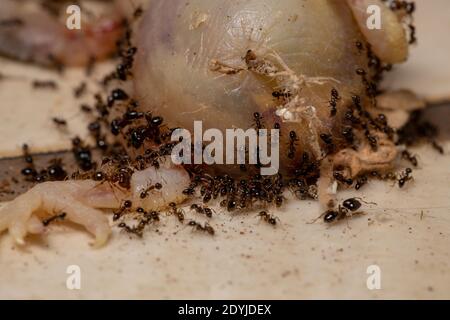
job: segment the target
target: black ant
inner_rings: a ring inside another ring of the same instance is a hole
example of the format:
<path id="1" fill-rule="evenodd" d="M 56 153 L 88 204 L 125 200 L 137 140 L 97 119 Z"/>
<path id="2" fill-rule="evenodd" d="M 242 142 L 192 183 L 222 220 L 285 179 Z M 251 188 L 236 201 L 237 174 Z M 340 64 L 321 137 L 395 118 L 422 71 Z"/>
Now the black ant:
<path id="1" fill-rule="evenodd" d="M 80 98 L 86 92 L 87 86 L 86 82 L 82 81 L 79 86 L 74 89 L 74 94 L 75 98 Z"/>
<path id="2" fill-rule="evenodd" d="M 323 222 L 330 224 L 346 218 L 352 215 L 361 214 L 357 212 L 361 207 L 362 205 L 361 202 L 362 200 L 359 198 L 351 198 L 344 201 L 341 206 L 340 204 L 336 210 L 332 209 L 328 210 L 325 212 L 315 220 L 312 222 L 314 222 L 323 217 Z"/>
<path id="3" fill-rule="evenodd" d="M 265 211 L 261 211 L 258 215 L 258 217 L 259 217 L 266 222 L 274 226 L 277 224 L 277 220 L 278 218 L 272 215 L 271 215 Z"/>
<path id="4" fill-rule="evenodd" d="M 364 46 L 362 42 L 360 41 L 356 41 L 355 43 L 356 47 L 358 50 L 360 52 L 364 50 Z"/>
<path id="5" fill-rule="evenodd" d="M 279 99 L 282 98 L 286 99 L 290 98 L 292 94 L 288 91 L 285 89 L 281 90 L 280 90 L 272 92 L 272 96 L 275 98 Z"/>
<path id="6" fill-rule="evenodd" d="M 56 90 L 58 87 L 57 83 L 55 81 L 51 80 L 34 80 L 32 83 L 33 88 L 38 89 L 49 89 Z"/>
<path id="7" fill-rule="evenodd" d="M 209 218 L 212 218 L 213 210 L 205 206 L 203 206 L 196 204 L 192 204 L 190 208 L 200 214 L 204 214 L 205 215 Z"/>
<path id="8" fill-rule="evenodd" d="M 355 187 L 356 190 L 360 190 L 366 183 L 367 185 L 368 180 L 367 176 L 363 175 L 358 178 L 356 182 Z"/>
<path id="9" fill-rule="evenodd" d="M 113 219 L 113 221 L 117 221 L 118 220 L 122 217 L 124 213 L 130 210 L 132 206 L 132 202 L 129 200 L 125 200 L 119 209 L 119 211 L 114 212 Z"/>
<path id="10" fill-rule="evenodd" d="M 137 227 L 133 226 L 133 227 L 128 226 L 125 222 L 123 222 L 119 224 L 118 227 L 124 230 L 128 233 L 133 234 L 139 237 L 142 237 L 143 233 L 143 227 Z M 145 224 L 144 225 L 145 227 Z"/>
<path id="11" fill-rule="evenodd" d="M 444 153 L 444 148 L 435 141 L 432 141 L 432 147 L 438 152 L 443 155 L 445 152 Z"/>
<path id="12" fill-rule="evenodd" d="M 206 223 L 203 225 L 193 220 L 191 220 L 188 224 L 188 225 L 193 227 L 198 231 L 206 232 L 210 235 L 212 236 L 216 233 L 215 232 L 214 228 L 207 223 Z"/>
<path id="13" fill-rule="evenodd" d="M 129 97 L 127 93 L 123 90 L 119 88 L 117 88 L 112 91 L 110 96 L 108 96 L 107 103 L 108 107 L 112 107 L 115 102 L 118 101 L 124 101 L 129 99 Z"/>
<path id="14" fill-rule="evenodd" d="M 139 6 L 134 10 L 133 17 L 136 19 L 142 16 L 143 12 L 143 10 L 142 6 Z"/>
<path id="15" fill-rule="evenodd" d="M 413 179 L 412 175 L 411 177 L 412 171 L 412 169 L 408 168 L 406 168 L 404 172 L 400 174 L 400 176 L 398 180 L 398 184 L 399 188 L 403 188 L 405 184 L 409 181 Z"/>
<path id="16" fill-rule="evenodd" d="M 53 117 L 52 120 L 56 125 L 60 127 L 64 127 L 67 126 L 67 122 L 66 120 L 61 118 Z"/>
<path id="17" fill-rule="evenodd" d="M 349 126 L 347 126 L 342 129 L 342 135 L 345 139 L 347 143 L 352 144 L 354 143 L 355 136 L 353 132 L 353 128 Z"/>
<path id="18" fill-rule="evenodd" d="M 411 24 L 409 24 L 408 27 L 410 31 L 410 35 L 409 44 L 413 44 L 417 43 L 416 28 L 416 27 Z"/>
<path id="19" fill-rule="evenodd" d="M 181 224 L 182 223 L 183 223 L 185 219 L 184 212 L 182 209 L 177 208 L 176 204 L 173 202 L 172 201 L 169 205 L 170 209 L 170 213 L 175 215 Z"/>
<path id="20" fill-rule="evenodd" d="M 161 190 L 163 186 L 162 185 L 161 183 L 157 183 L 155 184 L 150 186 L 140 193 L 140 197 L 141 199 L 145 199 L 152 190 Z"/>
<path id="21" fill-rule="evenodd" d="M 196 183 L 192 183 L 192 184 L 187 187 L 189 188 L 184 189 L 182 192 L 184 195 L 191 196 L 195 195 L 195 189 L 197 186 L 197 184 Z"/>
<path id="22" fill-rule="evenodd" d="M 299 141 L 299 140 L 295 131 L 290 131 L 289 136 L 289 143 L 288 158 L 290 159 L 294 159 L 296 151 L 295 144 L 296 146 L 297 141 Z"/>
<path id="23" fill-rule="evenodd" d="M 58 220 L 62 221 L 63 220 L 66 218 L 67 214 L 63 212 L 64 213 L 62 213 L 58 215 L 53 216 L 42 221 L 42 223 L 44 226 L 48 226 L 51 223 Z"/>
<path id="24" fill-rule="evenodd" d="M 331 91 L 331 99 L 329 102 L 331 110 L 330 116 L 332 117 L 336 116 L 337 112 L 337 103 L 341 98 L 338 91 L 334 88 Z"/>
<path id="25" fill-rule="evenodd" d="M 416 156 L 412 155 L 409 151 L 405 150 L 402 153 L 402 158 L 403 158 L 407 160 L 415 167 L 419 166 L 418 165 L 418 161 Z"/>
<path id="26" fill-rule="evenodd" d="M 339 182 L 345 184 L 346 184 L 350 186 L 353 184 L 353 180 L 350 178 L 345 178 L 343 174 L 339 172 L 335 171 L 333 174 L 334 179 Z"/>
<path id="27" fill-rule="evenodd" d="M 263 128 L 262 120 L 263 118 L 259 112 L 255 112 L 253 115 L 254 120 L 254 124 L 257 130 L 259 130 Z"/>
<path id="28" fill-rule="evenodd" d="M 371 135 L 370 131 L 368 130 L 366 130 L 365 133 L 366 138 L 368 141 L 372 150 L 375 151 L 379 150 L 378 149 L 378 141 L 376 137 L 376 136 Z"/>

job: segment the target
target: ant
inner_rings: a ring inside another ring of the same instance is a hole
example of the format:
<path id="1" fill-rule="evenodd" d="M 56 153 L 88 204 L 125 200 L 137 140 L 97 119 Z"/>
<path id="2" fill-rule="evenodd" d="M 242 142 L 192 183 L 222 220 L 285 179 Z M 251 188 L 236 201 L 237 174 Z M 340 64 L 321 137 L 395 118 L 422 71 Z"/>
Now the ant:
<path id="1" fill-rule="evenodd" d="M 282 98 L 286 99 L 290 98 L 292 94 L 287 90 L 285 89 L 281 90 L 280 90 L 272 92 L 272 96 L 275 98 L 279 99 Z"/>
<path id="2" fill-rule="evenodd" d="M 359 177 L 356 182 L 355 187 L 356 190 L 360 190 L 366 183 L 367 185 L 368 180 L 367 176 L 363 175 L 364 176 Z"/>
<path id="3" fill-rule="evenodd" d="M 80 106 L 80 110 L 84 113 L 88 114 L 92 113 L 92 109 L 89 105 L 83 104 Z"/>
<path id="4" fill-rule="evenodd" d="M 198 231 L 206 232 L 210 235 L 212 236 L 216 233 L 215 232 L 214 228 L 207 223 L 204 224 L 204 226 L 197 222 L 193 220 L 191 220 L 188 224 L 188 225 L 193 227 Z"/>
<path id="5" fill-rule="evenodd" d="M 133 234 L 139 237 L 142 237 L 143 233 L 143 227 L 132 227 L 128 226 L 125 222 L 123 222 L 119 224 L 118 227 L 124 230 L 128 233 Z M 145 227 L 145 223 L 143 226 Z"/>
<path id="6" fill-rule="evenodd" d="M 331 91 L 331 99 L 329 102 L 331 110 L 330 116 L 332 117 L 336 116 L 337 112 L 337 103 L 341 98 L 338 91 L 334 88 Z"/>
<path id="7" fill-rule="evenodd" d="M 415 167 L 419 166 L 418 165 L 418 161 L 416 156 L 412 155 L 409 151 L 405 150 L 402 153 L 402 158 L 407 160 Z"/>
<path id="8" fill-rule="evenodd" d="M 360 41 L 356 41 L 355 43 L 356 47 L 360 53 L 364 50 L 364 46 L 362 42 Z"/>
<path id="9" fill-rule="evenodd" d="M 108 107 L 112 107 L 115 102 L 118 101 L 124 101 L 129 99 L 129 97 L 127 93 L 123 90 L 119 88 L 117 88 L 112 91 L 110 96 L 108 96 L 107 103 Z"/>
<path id="10" fill-rule="evenodd" d="M 265 211 L 261 211 L 258 215 L 258 217 L 259 217 L 266 222 L 274 226 L 277 224 L 277 220 L 278 218 L 272 215 L 271 215 Z"/>
<path id="11" fill-rule="evenodd" d="M 188 188 L 187 188 L 182 191 L 183 194 L 187 196 L 191 196 L 195 195 L 195 189 L 197 186 L 197 184 L 195 183 L 193 183 L 189 185 Z"/>
<path id="12" fill-rule="evenodd" d="M 329 153 L 333 153 L 333 152 L 335 149 L 335 144 L 334 146 L 332 135 L 328 134 L 320 134 L 320 137 L 322 141 L 326 144 L 328 154 Z"/>
<path id="13" fill-rule="evenodd" d="M 161 190 L 163 186 L 162 185 L 161 183 L 157 183 L 155 184 L 150 186 L 140 193 L 140 197 L 141 199 L 145 199 L 148 195 L 150 191 L 155 190 Z"/>
<path id="14" fill-rule="evenodd" d="M 125 200 L 119 209 L 119 211 L 115 212 L 114 213 L 113 217 L 113 221 L 117 221 L 118 220 L 122 217 L 125 212 L 130 210 L 132 206 L 132 202 L 129 200 Z"/>
<path id="15" fill-rule="evenodd" d="M 362 214 L 357 212 L 361 208 L 362 204 L 361 201 L 364 202 L 359 198 L 351 198 L 343 201 L 342 205 L 339 205 L 337 209 L 330 209 L 325 212 L 315 220 L 314 219 L 313 223 L 319 219 L 323 217 L 323 221 L 328 224 L 334 223 L 356 214 Z"/>
<path id="16" fill-rule="evenodd" d="M 432 147 L 438 152 L 443 155 L 445 152 L 444 153 L 444 148 L 435 141 L 432 141 Z"/>
<path id="17" fill-rule="evenodd" d="M 378 141 L 376 137 L 376 136 L 371 135 L 370 131 L 368 130 L 366 130 L 365 133 L 366 138 L 368 141 L 372 150 L 375 151 L 379 150 L 378 149 Z"/>
<path id="18" fill-rule="evenodd" d="M 86 92 L 87 86 L 86 82 L 82 81 L 79 86 L 74 89 L 74 94 L 75 98 L 80 98 Z"/>
<path id="19" fill-rule="evenodd" d="M 196 204 L 192 204 L 190 208 L 192 210 L 196 211 L 197 213 L 206 215 L 208 218 L 212 218 L 213 210 L 205 206 L 203 206 Z"/>
<path id="20" fill-rule="evenodd" d="M 255 112 L 253 115 L 254 120 L 254 124 L 257 130 L 259 130 L 263 128 L 262 121 L 263 118 L 259 112 Z"/>
<path id="21" fill-rule="evenodd" d="M 398 180 L 398 184 L 399 188 L 403 188 L 407 182 L 413 179 L 412 175 L 411 177 L 412 171 L 412 169 L 410 168 L 406 168 L 404 172 L 400 174 L 400 176 Z"/>
<path id="22" fill-rule="evenodd" d="M 416 28 L 416 27 L 411 24 L 408 25 L 408 26 L 410 33 L 410 35 L 409 44 L 413 44 L 417 43 Z"/>
<path id="23" fill-rule="evenodd" d="M 51 223 L 58 220 L 64 220 L 66 218 L 67 214 L 64 212 L 58 215 L 53 216 L 42 221 L 42 224 L 45 226 L 47 226 Z"/>
<path id="24" fill-rule="evenodd" d="M 183 223 L 185 219 L 184 212 L 182 209 L 177 208 L 176 204 L 173 202 L 172 201 L 169 205 L 170 209 L 170 213 L 176 215 L 176 216 L 180 223 Z"/>
<path id="25" fill-rule="evenodd" d="M 333 174 L 333 176 L 335 179 L 337 181 L 341 183 L 346 184 L 350 186 L 353 184 L 353 180 L 350 178 L 345 178 L 344 175 L 339 172 L 335 171 Z"/>
<path id="26" fill-rule="evenodd" d="M 33 88 L 38 89 L 49 89 L 56 90 L 58 87 L 57 83 L 55 81 L 51 80 L 34 80 L 32 83 Z"/>
<path id="27" fill-rule="evenodd" d="M 351 145 L 354 143 L 355 137 L 354 133 L 353 132 L 353 128 L 349 126 L 347 126 L 343 128 L 341 134 L 342 132 L 342 135 L 345 139 L 347 143 Z"/>
<path id="28" fill-rule="evenodd" d="M 52 120 L 58 127 L 63 127 L 67 126 L 67 121 L 64 119 L 56 117 L 53 117 Z"/>
<path id="29" fill-rule="evenodd" d="M 133 13 L 133 17 L 136 19 L 141 17 L 143 13 L 143 9 L 142 6 L 138 6 L 134 11 Z"/>
<path id="30" fill-rule="evenodd" d="M 294 159 L 296 151 L 295 146 L 297 141 L 299 141 L 299 140 L 295 131 L 290 131 L 289 136 L 289 145 L 288 158 L 290 159 Z"/>

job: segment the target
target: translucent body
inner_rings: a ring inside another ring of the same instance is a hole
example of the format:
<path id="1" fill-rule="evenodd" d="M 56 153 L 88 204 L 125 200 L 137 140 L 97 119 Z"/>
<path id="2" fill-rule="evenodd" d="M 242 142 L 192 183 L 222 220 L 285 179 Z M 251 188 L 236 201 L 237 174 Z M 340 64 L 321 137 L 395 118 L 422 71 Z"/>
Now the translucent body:
<path id="1" fill-rule="evenodd" d="M 204 128 L 247 128 L 252 126 L 254 112 L 263 114 L 265 126 L 271 127 L 276 122 L 282 123 L 282 138 L 287 142 L 290 130 L 295 129 L 300 138 L 299 145 L 310 149 L 314 143 L 317 147 L 319 134 L 332 132 L 351 94 L 363 94 L 365 88 L 355 70 L 367 66 L 366 55 L 358 51 L 354 42 L 364 40 L 346 2 L 322 0 L 307 1 L 283 0 L 279 1 L 269 0 L 232 1 L 200 0 L 187 2 L 179 0 L 170 1 L 154 0 L 143 18 L 137 40 L 139 49 L 135 70 L 135 87 L 137 96 L 143 106 L 165 117 L 171 125 L 192 129 L 194 120 L 202 120 Z M 249 70 L 244 58 L 250 49 L 257 57 L 276 67 L 278 74 L 265 75 Z M 336 88 L 342 98 L 338 104 L 338 113 L 336 117 L 330 117 L 331 88 Z M 292 95 L 289 101 L 296 100 L 286 107 L 287 102 L 273 97 L 272 92 L 287 89 Z M 282 115 L 279 110 L 285 107 L 294 114 L 286 119 L 275 114 Z M 218 71 L 217 64 L 227 67 Z"/>

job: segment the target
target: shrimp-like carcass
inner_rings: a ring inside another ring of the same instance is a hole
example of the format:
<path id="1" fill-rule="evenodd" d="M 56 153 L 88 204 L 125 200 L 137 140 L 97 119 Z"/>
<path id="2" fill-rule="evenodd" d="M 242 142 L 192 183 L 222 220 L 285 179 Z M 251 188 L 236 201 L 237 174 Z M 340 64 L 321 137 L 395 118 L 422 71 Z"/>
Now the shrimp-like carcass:
<path id="1" fill-rule="evenodd" d="M 110 6 L 102 16 L 92 16 L 81 10 L 82 21 L 80 29 L 69 29 L 66 25 L 67 16 L 62 22 L 56 17 L 40 7 L 37 1 L 2 0 L 0 4 L 0 54 L 24 61 L 30 61 L 44 65 L 51 66 L 58 64 L 69 66 L 83 66 L 94 60 L 99 60 L 109 57 L 116 48 L 116 43 L 122 33 L 123 17 L 117 6 Z"/>
<path id="2" fill-rule="evenodd" d="M 159 169 L 152 167 L 134 173 L 131 179 L 131 188 L 127 190 L 107 181 L 102 182 L 91 180 L 74 180 L 58 182 L 47 182 L 37 185 L 24 194 L 18 197 L 0 210 L 0 232 L 7 229 L 18 244 L 23 244 L 25 236 L 29 233 L 41 233 L 45 230 L 41 220 L 50 216 L 65 213 L 68 220 L 85 227 L 89 232 L 95 236 L 95 247 L 101 246 L 108 240 L 111 230 L 107 216 L 99 209 L 112 209 L 119 208 L 125 199 L 130 200 L 135 208 L 140 207 L 146 210 L 161 210 L 165 208 L 172 202 L 177 203 L 182 202 L 185 198 L 182 191 L 190 182 L 189 176 L 183 168 L 173 165 L 170 159 L 163 158 Z M 143 200 L 140 195 L 155 183 L 159 183 L 163 186 L 160 190 L 152 189 Z"/>

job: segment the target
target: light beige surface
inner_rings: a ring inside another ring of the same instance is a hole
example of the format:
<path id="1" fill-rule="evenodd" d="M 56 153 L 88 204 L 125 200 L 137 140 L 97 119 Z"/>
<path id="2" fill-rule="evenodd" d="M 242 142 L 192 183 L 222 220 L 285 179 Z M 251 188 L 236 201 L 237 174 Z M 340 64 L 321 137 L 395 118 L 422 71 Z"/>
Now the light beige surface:
<path id="1" fill-rule="evenodd" d="M 41 238 L 31 239 L 31 245 L 24 248 L 16 247 L 7 235 L 0 236 L 0 298 L 296 298 L 450 298 L 450 155 L 440 156 L 428 147 L 418 149 L 422 167 L 414 173 L 414 182 L 403 190 L 385 183 L 372 183 L 356 195 L 378 204 L 370 206 L 366 215 L 332 227 L 319 223 L 311 225 L 307 223 L 320 214 L 317 203 L 291 201 L 283 211 L 274 213 L 282 220 L 280 226 L 275 229 L 258 220 L 255 213 L 232 217 L 219 209 L 211 222 L 218 234 L 212 238 L 193 232 L 189 228 L 179 229 L 172 216 L 164 220 L 159 232 L 149 232 L 143 240 L 130 239 L 120 232 L 115 232 L 109 245 L 101 250 L 93 250 L 89 246 L 90 237 L 84 232 L 66 227 L 54 227 L 53 232 Z M 55 150 L 68 146 L 64 135 L 57 134 L 49 118 L 68 112 L 71 128 L 76 133 L 83 120 L 78 111 L 78 103 L 72 103 L 70 88 L 77 84 L 77 70 L 65 76 L 71 83 L 64 92 L 52 93 L 28 91 L 29 83 L 0 82 L 0 106 L 4 125 L 0 126 L 1 150 L 8 155 L 17 153 L 22 142 L 29 142 L 37 150 Z M 400 70 L 398 83 L 411 84 L 411 73 L 429 79 L 417 88 L 423 94 L 435 95 L 437 86 L 447 93 L 449 81 L 443 82 L 442 77 L 450 78 L 449 61 L 445 66 L 433 64 L 436 59 L 416 58 L 432 67 L 419 67 L 409 64 Z M 46 79 L 55 75 L 33 67 L 16 65 L 1 60 L 2 72 Z M 70 265 L 79 265 L 82 273 L 82 290 L 69 291 L 66 287 L 66 268 Z M 366 268 L 374 263 L 381 268 L 381 290 L 369 291 L 366 286 Z M 419 48 L 422 53 L 448 46 L 448 38 L 422 37 Z M 433 9 L 433 17 L 450 7 L 447 1 L 429 0 L 431 11 L 439 2 L 442 7 Z M 344 193 L 339 195 L 344 199 L 351 195 Z M 431 20 L 421 19 L 421 26 Z M 450 143 L 446 142 L 446 150 L 450 150 Z M 23 119 L 17 114 L 26 114 Z"/>

